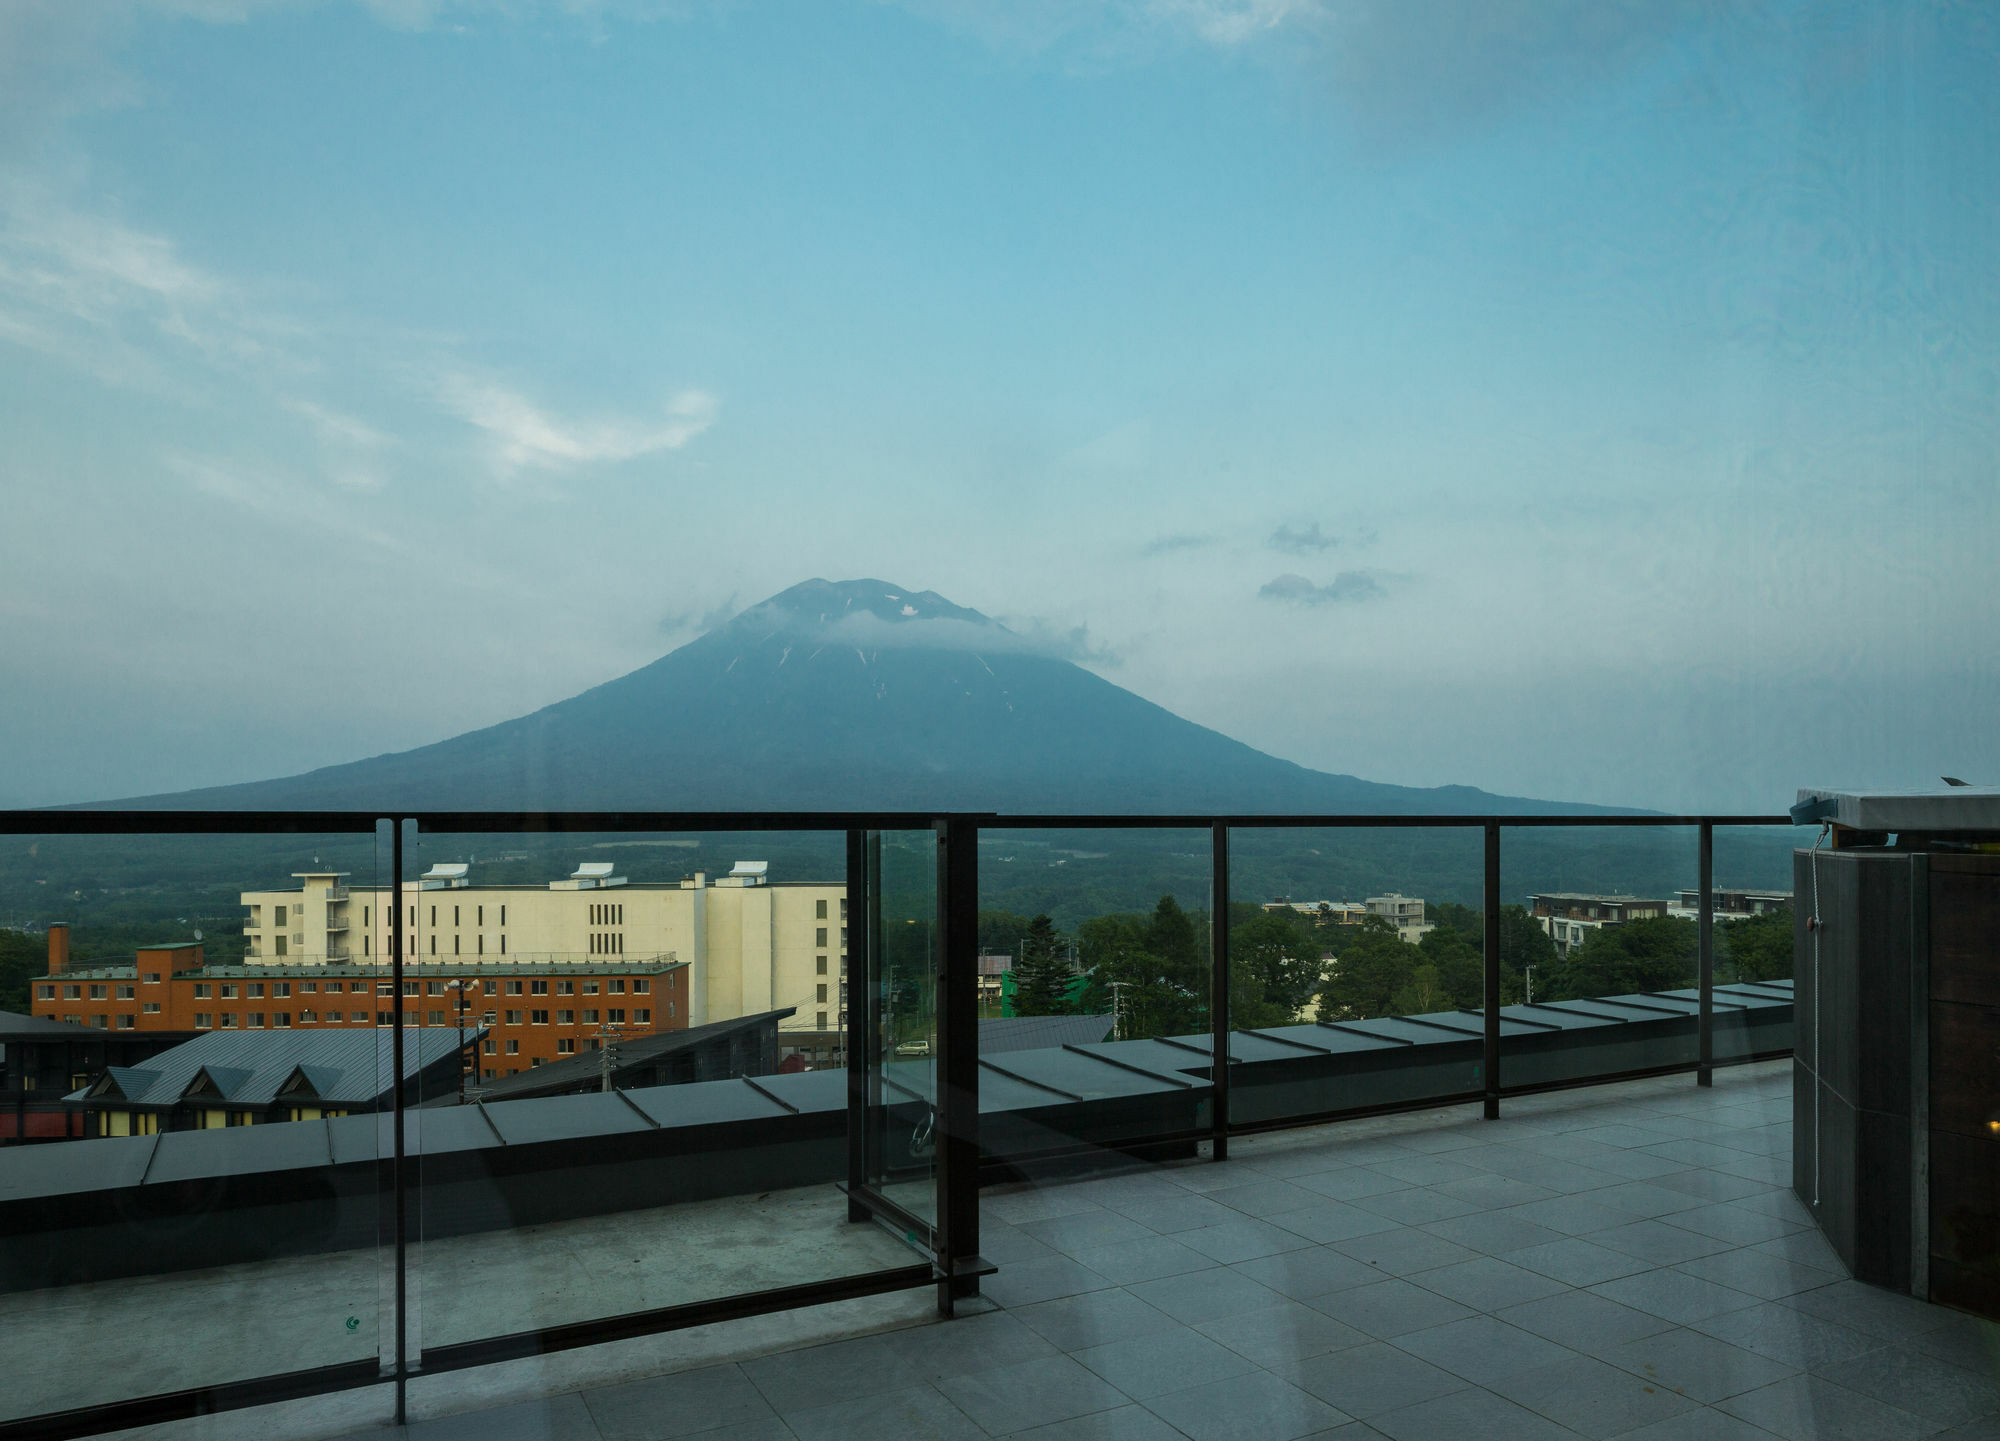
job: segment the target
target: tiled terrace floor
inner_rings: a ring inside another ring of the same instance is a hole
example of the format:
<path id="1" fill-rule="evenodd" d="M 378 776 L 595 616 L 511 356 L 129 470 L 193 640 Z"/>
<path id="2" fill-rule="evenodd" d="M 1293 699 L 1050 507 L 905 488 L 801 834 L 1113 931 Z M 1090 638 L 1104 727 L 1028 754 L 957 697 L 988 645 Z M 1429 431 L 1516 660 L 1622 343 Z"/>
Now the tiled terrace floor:
<path id="1" fill-rule="evenodd" d="M 1241 1140 L 1228 1163 L 1191 1163 L 1066 1184 L 988 1192 L 984 1251 L 1002 1265 L 978 1314 L 412 1425 L 418 1441 L 693 1437 L 714 1441 L 1020 1437 L 1043 1441 L 1241 1441 L 1526 1438 L 2000 1438 L 2000 1328 L 1850 1281 L 1789 1192 L 1790 1070 L 1788 1062 L 1722 1071 L 1709 1091 L 1680 1076 L 1510 1102 L 1498 1123 L 1458 1109 Z"/>

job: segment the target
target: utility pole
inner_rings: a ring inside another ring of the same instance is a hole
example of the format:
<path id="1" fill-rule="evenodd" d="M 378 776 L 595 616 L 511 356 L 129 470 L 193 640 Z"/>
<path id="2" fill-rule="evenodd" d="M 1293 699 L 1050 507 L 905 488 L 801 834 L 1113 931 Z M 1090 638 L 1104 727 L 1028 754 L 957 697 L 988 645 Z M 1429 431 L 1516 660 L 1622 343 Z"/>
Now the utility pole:
<path id="1" fill-rule="evenodd" d="M 598 1033 L 600 1064 L 600 1089 L 607 1094 L 613 1090 L 613 1074 L 616 1063 L 616 1042 L 623 1028 L 621 1024 L 606 1022 L 601 1025 Z"/>
<path id="2" fill-rule="evenodd" d="M 1526 994 L 1525 999 L 1527 1004 L 1533 1004 L 1532 975 L 1535 965 L 1529 964 L 1524 966 L 1524 973 Z"/>

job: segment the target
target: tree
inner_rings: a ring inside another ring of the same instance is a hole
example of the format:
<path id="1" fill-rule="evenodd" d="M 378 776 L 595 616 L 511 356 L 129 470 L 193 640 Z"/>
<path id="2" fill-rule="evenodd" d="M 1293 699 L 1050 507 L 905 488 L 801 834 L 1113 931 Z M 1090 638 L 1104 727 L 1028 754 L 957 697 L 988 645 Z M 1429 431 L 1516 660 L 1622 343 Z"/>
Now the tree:
<path id="1" fill-rule="evenodd" d="M 1435 1004 L 1407 1005 L 1398 997 L 1396 1008 L 1401 1014 L 1420 1014 L 1430 1011 L 1461 1008 L 1480 1009 L 1484 1003 L 1484 973 L 1480 947 L 1470 944 L 1458 930 L 1439 927 L 1423 937 L 1417 947 L 1422 957 L 1418 970 L 1430 970 Z"/>
<path id="2" fill-rule="evenodd" d="M 1067 990 L 1071 974 L 1065 947 L 1049 916 L 1043 913 L 1034 917 L 1020 943 L 1020 953 L 1015 967 L 1014 1015 L 1033 1016 L 1065 1014 L 1071 1010 Z"/>
<path id="3" fill-rule="evenodd" d="M 1320 991 L 1322 1019 L 1364 1019 L 1397 1013 L 1393 1000 L 1412 982 L 1422 951 L 1401 939 L 1394 926 L 1382 917 L 1370 915 L 1357 926 L 1342 928 L 1343 934 L 1334 942 L 1338 949 Z"/>
<path id="4" fill-rule="evenodd" d="M 1162 897 L 1151 916 L 1113 915 L 1092 918 L 1077 929 L 1079 956 L 1090 979 L 1081 1008 L 1088 1012 L 1118 1009 L 1123 1039 L 1197 1033 L 1207 1027 L 1209 964 L 1205 942 L 1206 914 L 1184 912 L 1171 895 Z"/>
<path id="5" fill-rule="evenodd" d="M 1309 922 L 1302 926 L 1283 913 L 1260 913 L 1230 929 L 1229 951 L 1231 974 L 1231 1023 L 1238 1028 L 1254 1028 L 1292 1023 L 1324 981 L 1322 946 Z"/>
<path id="6" fill-rule="evenodd" d="M 1031 917 L 1002 909 L 982 909 L 978 912 L 977 923 L 978 946 L 981 954 L 996 955 L 1015 955 L 1019 945 L 1029 932 L 1033 923 Z"/>
<path id="7" fill-rule="evenodd" d="M 1695 922 L 1667 916 L 1654 916 L 1599 928 L 1562 960 L 1548 968 L 1546 991 L 1538 978 L 1537 993 L 1552 1001 L 1632 994 L 1689 987 L 1697 982 L 1698 938 Z"/>
<path id="8" fill-rule="evenodd" d="M 1789 979 L 1794 975 L 1794 916 L 1791 908 L 1785 907 L 1765 913 L 1717 924 L 1718 976 L 1737 982 Z"/>

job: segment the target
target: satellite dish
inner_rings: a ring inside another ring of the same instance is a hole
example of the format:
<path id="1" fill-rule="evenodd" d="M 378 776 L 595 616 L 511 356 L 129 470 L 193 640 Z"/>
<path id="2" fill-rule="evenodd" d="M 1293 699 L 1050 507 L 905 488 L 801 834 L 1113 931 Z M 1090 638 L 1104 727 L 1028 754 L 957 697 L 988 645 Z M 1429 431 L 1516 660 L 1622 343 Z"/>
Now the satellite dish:
<path id="1" fill-rule="evenodd" d="M 203 933 L 201 929 L 197 928 L 193 932 L 193 938 L 197 941 L 201 941 L 203 938 Z"/>

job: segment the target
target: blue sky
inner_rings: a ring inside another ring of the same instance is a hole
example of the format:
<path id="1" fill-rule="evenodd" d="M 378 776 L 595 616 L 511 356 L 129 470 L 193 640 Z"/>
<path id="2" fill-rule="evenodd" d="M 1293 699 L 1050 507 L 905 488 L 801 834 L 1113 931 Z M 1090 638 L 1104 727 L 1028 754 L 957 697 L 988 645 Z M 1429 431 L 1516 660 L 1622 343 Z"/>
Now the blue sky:
<path id="1" fill-rule="evenodd" d="M 1977 6 L 1590 4 L 1575 0 L 1122 0 L 503 3 L 15 0 L 0 20 L 0 804 L 47 803 L 253 778 L 410 746 L 527 711 L 644 663 L 725 614 L 806 577 L 879 576 L 1007 618 L 1155 701 L 1290 759 L 1382 780 L 1676 808 L 1773 809 L 1799 784 L 1997 780 L 2000 268 L 2000 36 Z"/>

